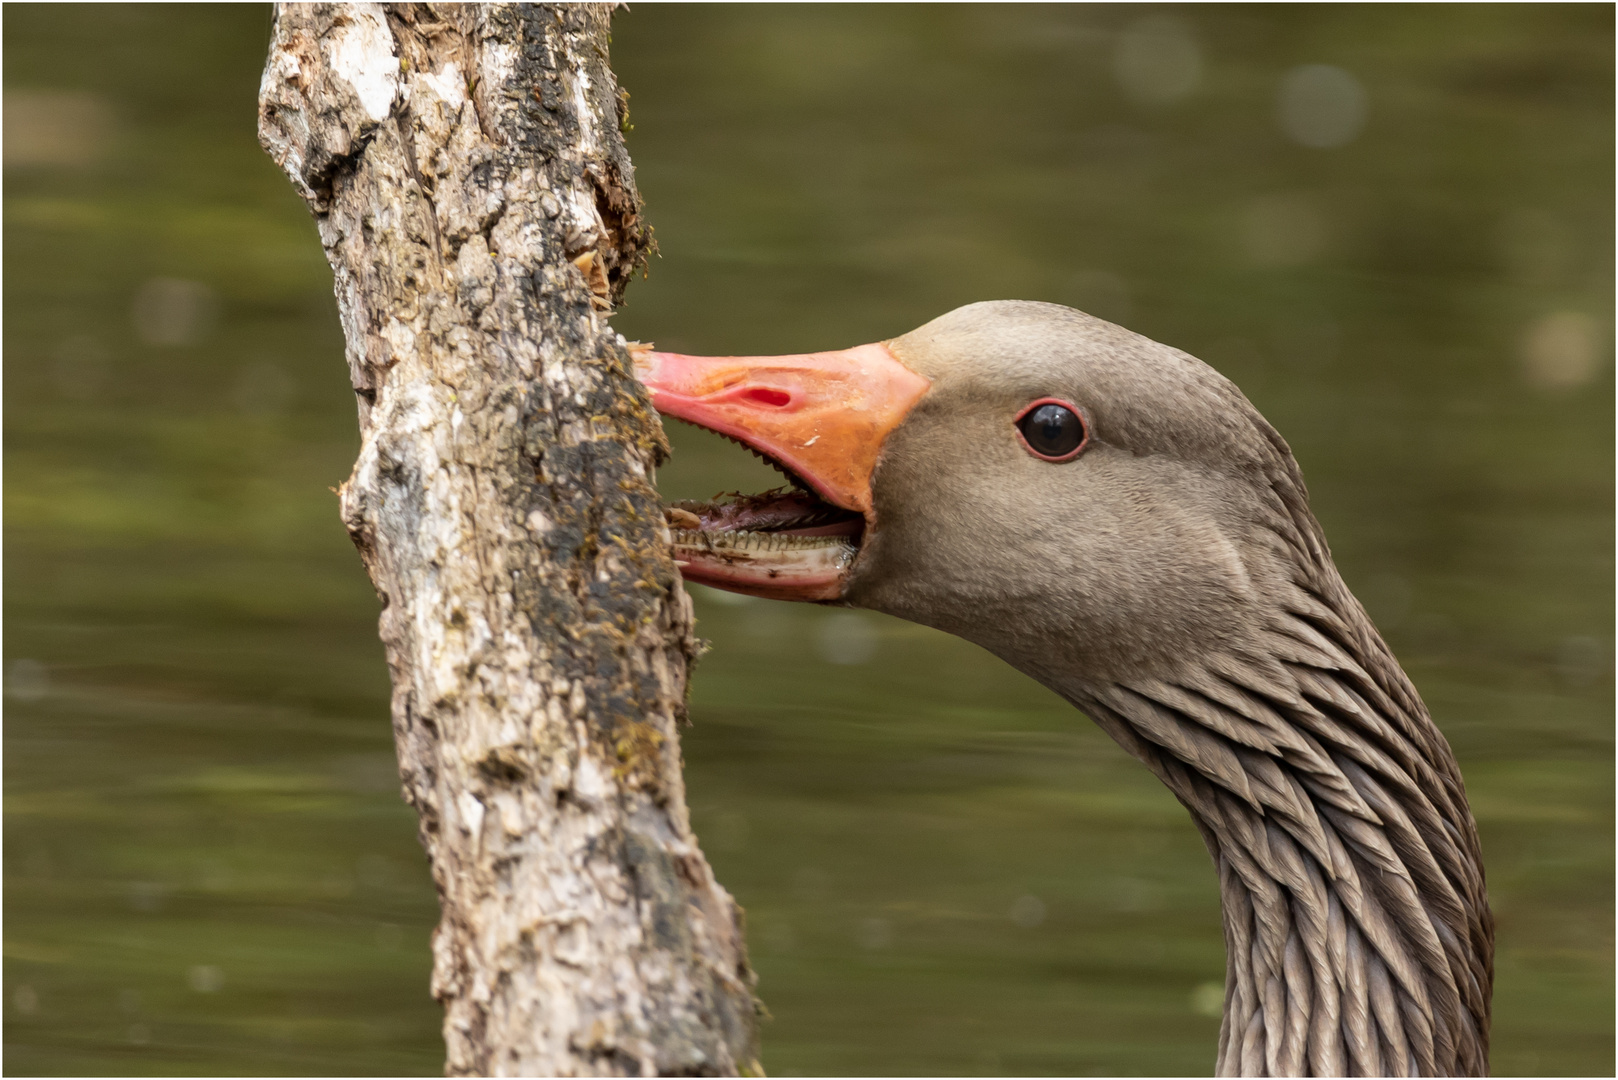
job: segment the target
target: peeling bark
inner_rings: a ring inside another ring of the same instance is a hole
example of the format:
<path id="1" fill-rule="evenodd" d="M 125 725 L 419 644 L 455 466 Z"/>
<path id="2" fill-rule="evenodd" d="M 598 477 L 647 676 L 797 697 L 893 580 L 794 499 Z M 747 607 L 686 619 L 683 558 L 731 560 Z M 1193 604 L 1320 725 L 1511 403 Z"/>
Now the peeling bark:
<path id="1" fill-rule="evenodd" d="M 443 911 L 434 939 L 433 993 L 445 1004 L 446 1071 L 453 1075 L 731 1074 L 758 1071 L 755 1004 L 739 909 L 713 876 L 687 820 L 677 733 L 694 646 L 690 604 L 668 555 L 668 535 L 651 478 L 667 447 L 621 338 L 605 321 L 650 243 L 620 130 L 621 98 L 607 60 L 609 9 L 603 5 L 280 4 L 260 95 L 260 139 L 311 207 L 332 269 L 364 445 L 341 495 L 341 513 L 383 602 L 380 626 L 393 681 L 393 720 L 405 797 L 416 808 Z"/>

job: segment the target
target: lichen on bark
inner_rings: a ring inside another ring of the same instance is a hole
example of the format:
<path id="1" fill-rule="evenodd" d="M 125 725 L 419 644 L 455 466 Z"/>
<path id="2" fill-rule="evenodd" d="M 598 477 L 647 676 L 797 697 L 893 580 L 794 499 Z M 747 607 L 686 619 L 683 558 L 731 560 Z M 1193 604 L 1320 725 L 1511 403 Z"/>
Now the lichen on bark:
<path id="1" fill-rule="evenodd" d="M 621 337 L 605 321 L 650 243 L 621 130 L 622 99 L 608 62 L 606 5 L 280 4 L 260 98 L 260 139 L 310 206 L 332 268 L 363 443 L 340 510 L 382 601 L 380 628 L 393 681 L 392 714 L 405 797 L 416 808 L 443 911 L 434 939 L 433 993 L 445 1004 L 446 1071 L 459 1075 L 726 1074 L 757 1071 L 757 1013 L 738 907 L 714 878 L 687 820 L 677 732 L 694 645 L 690 604 L 668 555 L 668 537 L 651 477 L 667 446 Z"/>

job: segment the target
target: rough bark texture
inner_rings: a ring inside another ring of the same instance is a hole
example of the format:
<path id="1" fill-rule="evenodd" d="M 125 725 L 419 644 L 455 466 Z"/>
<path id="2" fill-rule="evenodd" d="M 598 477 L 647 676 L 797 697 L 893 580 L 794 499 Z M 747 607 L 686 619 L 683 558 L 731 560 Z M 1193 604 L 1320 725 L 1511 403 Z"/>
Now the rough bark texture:
<path id="1" fill-rule="evenodd" d="M 449 1074 L 731 1074 L 756 1070 L 756 1011 L 738 907 L 714 879 L 687 821 L 677 731 L 693 649 L 691 609 L 667 553 L 668 537 L 650 477 L 666 446 L 624 346 L 605 321 L 649 243 L 620 130 L 623 104 L 607 60 L 607 6 L 280 5 L 261 93 L 260 139 L 310 205 L 332 268 L 364 443 L 340 510 L 383 602 L 381 629 L 393 678 L 393 720 L 406 799 L 416 807 L 443 909 L 434 941 L 433 993 L 444 1003 Z"/>

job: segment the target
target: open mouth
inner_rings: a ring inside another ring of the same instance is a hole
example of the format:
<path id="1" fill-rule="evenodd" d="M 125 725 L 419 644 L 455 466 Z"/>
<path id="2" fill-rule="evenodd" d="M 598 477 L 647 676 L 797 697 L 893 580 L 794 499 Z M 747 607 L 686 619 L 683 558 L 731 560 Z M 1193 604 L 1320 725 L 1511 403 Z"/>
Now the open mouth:
<path id="1" fill-rule="evenodd" d="M 707 502 L 676 501 L 663 509 L 672 534 L 673 554 L 686 579 L 724 589 L 777 599 L 834 600 L 840 596 L 842 581 L 858 553 L 866 522 L 862 514 L 827 503 L 783 466 L 774 462 L 795 484 L 752 495 L 735 492 L 722 494 Z"/>
<path id="2" fill-rule="evenodd" d="M 687 580 L 761 597 L 822 602 L 839 600 L 867 528 L 875 526 L 870 484 L 882 442 L 931 384 L 899 362 L 883 344 L 831 352 L 771 357 L 698 357 L 631 346 L 638 377 L 652 393 L 653 405 L 661 412 L 729 438 L 757 454 L 785 475 L 791 486 L 753 495 L 731 493 L 707 502 L 678 502 L 664 510 L 673 535 L 673 555 Z"/>

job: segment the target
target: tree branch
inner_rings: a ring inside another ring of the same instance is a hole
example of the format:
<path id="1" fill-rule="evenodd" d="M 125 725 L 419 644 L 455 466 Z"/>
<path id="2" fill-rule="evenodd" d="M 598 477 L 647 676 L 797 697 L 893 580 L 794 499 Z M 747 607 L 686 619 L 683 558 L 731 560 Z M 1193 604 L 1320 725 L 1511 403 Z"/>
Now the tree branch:
<path id="1" fill-rule="evenodd" d="M 416 807 L 443 910 L 434 939 L 433 993 L 444 1003 L 449 1074 L 712 1074 L 757 1071 L 756 1009 L 738 908 L 714 878 L 688 823 L 677 733 L 694 645 L 690 604 L 667 553 L 668 534 L 651 478 L 667 447 L 621 338 L 604 321 L 650 242 L 619 126 L 619 93 L 607 60 L 608 7 L 601 5 L 280 4 L 261 92 L 260 139 L 311 207 L 332 269 L 364 445 L 341 495 L 341 513 L 382 600 L 381 632 L 393 680 L 393 721 L 406 800 Z"/>

